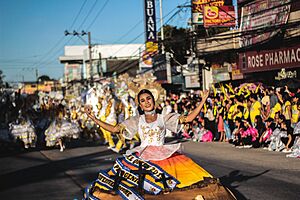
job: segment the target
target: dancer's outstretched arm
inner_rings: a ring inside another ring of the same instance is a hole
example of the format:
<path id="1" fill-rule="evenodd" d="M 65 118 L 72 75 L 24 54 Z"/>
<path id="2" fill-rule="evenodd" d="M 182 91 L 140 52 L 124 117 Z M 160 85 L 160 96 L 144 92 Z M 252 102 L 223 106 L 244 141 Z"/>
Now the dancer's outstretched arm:
<path id="1" fill-rule="evenodd" d="M 120 126 L 119 128 L 118 124 L 114 126 L 104 122 L 96 118 L 94 114 L 92 112 L 91 106 L 85 106 L 85 112 L 90 119 L 91 119 L 101 127 L 106 130 L 112 133 L 119 133 L 120 131 Z"/>
<path id="2" fill-rule="evenodd" d="M 200 112 L 207 99 L 209 95 L 209 91 L 204 91 L 201 102 L 200 103 L 188 116 L 187 114 L 186 121 L 184 122 L 189 123 L 187 122 L 192 122 Z"/>

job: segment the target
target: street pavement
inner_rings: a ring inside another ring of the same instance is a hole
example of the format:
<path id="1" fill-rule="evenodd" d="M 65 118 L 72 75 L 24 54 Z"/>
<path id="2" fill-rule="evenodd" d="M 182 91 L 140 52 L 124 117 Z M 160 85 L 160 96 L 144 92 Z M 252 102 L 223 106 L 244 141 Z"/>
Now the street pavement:
<path id="1" fill-rule="evenodd" d="M 76 142 L 62 153 L 57 149 L 35 150 L 19 152 L 11 152 L 0 155 L 0 199 L 11 200 L 9 199 L 28 200 L 67 200 L 82 199 L 83 189 L 97 177 L 97 172 L 102 169 L 110 168 L 113 164 L 115 159 L 119 155 L 98 144 L 92 143 Z M 300 159 L 292 158 L 286 158 L 284 153 L 275 152 L 271 152 L 261 149 L 236 149 L 229 144 L 216 142 L 212 143 L 205 143 L 183 142 L 183 150 L 185 154 L 189 156 L 214 176 L 219 178 L 223 185 L 228 186 L 238 199 L 270 199 L 278 200 L 287 199 L 294 200 L 299 199 L 300 195 Z"/>

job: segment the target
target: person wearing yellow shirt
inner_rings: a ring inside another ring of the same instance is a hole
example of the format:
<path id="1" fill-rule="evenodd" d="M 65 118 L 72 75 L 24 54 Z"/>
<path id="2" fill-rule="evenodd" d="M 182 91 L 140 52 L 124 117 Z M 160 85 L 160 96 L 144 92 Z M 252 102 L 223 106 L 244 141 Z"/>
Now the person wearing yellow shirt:
<path id="1" fill-rule="evenodd" d="M 250 114 L 250 120 L 253 126 L 254 126 L 255 122 L 255 118 L 257 115 L 261 115 L 261 104 L 258 100 L 257 102 L 257 95 L 255 94 L 251 94 L 250 96 L 250 100 L 252 104 L 251 103 Z"/>
<path id="2" fill-rule="evenodd" d="M 292 114 L 291 123 L 293 128 L 295 127 L 299 120 L 300 115 L 300 111 L 299 96 L 297 95 L 295 95 L 292 100 Z"/>
<path id="3" fill-rule="evenodd" d="M 286 123 L 287 127 L 290 127 L 291 125 L 292 112 L 291 109 L 291 104 L 287 97 L 284 98 L 284 103 L 282 108 L 282 112 L 286 119 Z"/>
<path id="4" fill-rule="evenodd" d="M 243 103 L 244 110 L 243 111 L 243 118 L 248 121 L 249 117 L 249 110 L 248 106 L 247 101 L 246 99 Z"/>
<path id="5" fill-rule="evenodd" d="M 230 98 L 229 100 L 228 107 L 229 107 L 228 111 L 228 115 L 227 116 L 229 128 L 230 128 L 230 129 L 232 133 L 235 127 L 235 125 L 233 119 L 233 115 L 236 111 L 237 105 L 236 106 Z"/>
<path id="6" fill-rule="evenodd" d="M 282 107 L 280 103 L 278 102 L 277 102 L 274 107 L 270 110 L 270 114 L 269 117 L 273 119 L 275 119 L 275 115 L 277 112 L 281 113 Z"/>
<path id="7" fill-rule="evenodd" d="M 248 104 L 248 100 L 249 99 L 245 98 L 243 99 L 243 103 L 239 102 L 237 102 L 238 106 L 242 106 L 242 108 L 240 108 L 240 109 L 242 113 L 242 116 L 240 113 L 238 117 L 243 118 L 243 119 L 248 121 L 249 117 L 249 112 Z M 250 107 L 251 105 L 251 104 L 249 105 Z"/>
<path id="8" fill-rule="evenodd" d="M 243 118 L 243 110 L 244 110 L 243 106 L 239 105 L 238 105 L 234 114 L 233 115 L 233 119 L 235 122 L 236 118 Z"/>

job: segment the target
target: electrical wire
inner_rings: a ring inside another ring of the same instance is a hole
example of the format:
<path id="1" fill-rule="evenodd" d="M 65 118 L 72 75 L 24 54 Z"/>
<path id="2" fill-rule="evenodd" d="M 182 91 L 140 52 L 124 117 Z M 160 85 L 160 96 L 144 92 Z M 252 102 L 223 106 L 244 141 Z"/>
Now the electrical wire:
<path id="1" fill-rule="evenodd" d="M 98 1 L 96 0 L 95 1 L 92 6 L 92 8 L 91 6 L 86 16 L 80 25 L 77 30 L 80 30 L 86 21 L 87 19 L 90 15 L 94 9 Z"/>
<path id="2" fill-rule="evenodd" d="M 72 30 L 73 27 L 78 18 L 82 11 L 87 1 L 88 0 L 85 0 L 80 9 L 78 13 L 74 19 L 69 29 L 70 30 Z"/>
<path id="3" fill-rule="evenodd" d="M 90 30 L 90 29 L 97 19 L 101 13 L 102 13 L 109 1 L 110 0 L 106 0 L 105 2 L 96 15 L 90 24 L 86 29 L 86 30 Z"/>
<path id="4" fill-rule="evenodd" d="M 119 69 L 126 69 L 126 70 L 129 68 L 125 66 L 129 66 L 131 67 L 130 65 L 135 62 L 137 61 L 135 60 L 134 60 L 127 65 L 124 66 L 124 63 L 125 65 L 127 61 L 131 60 L 131 56 L 129 56 L 129 58 L 124 60 L 121 64 L 120 63 L 111 67 L 112 68 L 118 67 L 114 70 L 118 71 Z M 178 13 L 182 11 L 183 7 L 181 7 L 177 6 L 166 15 L 165 14 L 164 18 L 168 16 L 177 9 L 179 10 L 177 11 L 165 22 L 164 23 L 163 25 L 165 25 L 169 23 Z M 140 49 L 136 50 L 133 54 L 135 54 L 139 52 L 139 50 Z M 182 5 L 186 5 L 188 2 L 188 1 L 184 4 Z M 119 74 L 125 71 L 123 70 L 119 73 Z M 160 27 L 159 32 L 161 28 L 162 27 Z M 140 45 L 142 46 L 145 44 Z M 140 60 L 139 65 L 141 62 Z M 144 34 L 144 33 L 145 32 L 141 33 Z M 116 66 L 118 66 L 119 64 L 119 67 Z"/>

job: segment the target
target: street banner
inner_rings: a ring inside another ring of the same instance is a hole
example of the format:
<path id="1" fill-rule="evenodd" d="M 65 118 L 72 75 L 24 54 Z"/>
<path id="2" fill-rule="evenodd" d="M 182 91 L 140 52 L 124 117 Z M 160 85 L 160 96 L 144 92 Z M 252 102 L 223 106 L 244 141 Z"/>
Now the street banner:
<path id="1" fill-rule="evenodd" d="M 192 23 L 195 24 L 202 25 L 204 24 L 203 15 L 204 6 L 223 6 L 224 4 L 224 0 L 192 0 Z"/>
<path id="2" fill-rule="evenodd" d="M 154 76 L 156 76 L 157 77 L 156 82 L 161 83 L 172 83 L 171 75 L 170 56 L 167 52 L 166 54 L 159 54 L 154 56 L 152 62 L 153 62 L 153 66 Z"/>
<path id="3" fill-rule="evenodd" d="M 212 71 L 213 83 L 217 83 L 219 82 L 226 81 L 230 80 L 230 77 L 228 67 L 226 67 L 222 65 L 214 63 L 211 67 Z"/>
<path id="4" fill-rule="evenodd" d="M 244 78 L 243 74 L 239 68 L 238 70 L 238 67 L 236 63 L 234 63 L 231 65 L 232 71 L 232 80 L 240 80 Z"/>
<path id="5" fill-rule="evenodd" d="M 290 10 L 291 0 L 258 0 L 245 5 L 242 7 L 241 16 L 241 22 L 240 31 L 242 32 L 242 36 L 240 39 L 240 46 L 244 47 L 256 44 L 267 40 L 271 38 L 275 35 L 280 31 L 280 25 L 286 24 L 289 16 Z M 269 28 L 269 31 L 265 29 Z M 275 27 L 271 29 L 270 27 Z"/>
<path id="6" fill-rule="evenodd" d="M 239 54 L 239 63 L 238 67 L 243 73 L 247 73 L 263 71 L 274 70 L 284 68 L 291 68 L 300 67 L 300 45 L 295 45 L 297 46 L 290 47 L 271 50 L 259 51 L 253 51 L 242 53 Z"/>
<path id="7" fill-rule="evenodd" d="M 235 13 L 234 6 L 205 6 L 203 11 L 204 19 L 204 27 L 233 27 L 235 26 L 236 18 Z"/>
<path id="8" fill-rule="evenodd" d="M 155 54 L 158 50 L 157 34 L 156 29 L 156 19 L 155 4 L 155 0 L 145 0 L 144 3 L 145 11 L 144 9 L 145 19 L 145 26 L 146 40 L 146 51 L 151 54 Z"/>
<path id="9" fill-rule="evenodd" d="M 152 68 L 152 54 L 146 51 L 146 49 L 144 45 L 141 49 L 140 47 L 139 54 L 139 68 L 140 70 Z"/>
<path id="10" fill-rule="evenodd" d="M 201 86 L 200 83 L 200 79 L 199 74 L 192 74 L 190 75 L 186 75 L 185 78 L 185 87 L 188 88 L 199 88 Z"/>

